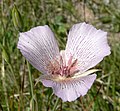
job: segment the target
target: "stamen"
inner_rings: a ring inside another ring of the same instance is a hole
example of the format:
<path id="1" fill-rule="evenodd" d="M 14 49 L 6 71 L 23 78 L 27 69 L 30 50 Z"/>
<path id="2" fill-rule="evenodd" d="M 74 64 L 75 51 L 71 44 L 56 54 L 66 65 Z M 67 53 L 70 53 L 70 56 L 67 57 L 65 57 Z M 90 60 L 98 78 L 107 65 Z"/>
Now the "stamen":
<path id="1" fill-rule="evenodd" d="M 60 57 L 60 61 L 61 69 L 63 66 L 63 59 L 61 55 Z"/>
<path id="2" fill-rule="evenodd" d="M 70 59 L 68 60 L 68 64 L 69 66 L 72 62 L 73 56 L 70 56 Z"/>
<path id="3" fill-rule="evenodd" d="M 78 59 L 74 60 L 72 64 L 69 65 L 68 70 L 73 67 L 77 64 L 77 60 Z"/>

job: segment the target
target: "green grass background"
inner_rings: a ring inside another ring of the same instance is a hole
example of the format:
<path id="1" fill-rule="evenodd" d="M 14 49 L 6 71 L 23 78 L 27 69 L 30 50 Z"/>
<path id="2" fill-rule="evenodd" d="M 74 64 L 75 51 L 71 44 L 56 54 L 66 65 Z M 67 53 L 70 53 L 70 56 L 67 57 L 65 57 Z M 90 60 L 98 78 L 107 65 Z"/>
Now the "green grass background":
<path id="1" fill-rule="evenodd" d="M 120 111 L 120 0 L 0 0 L 0 111 Z M 40 75 L 40 72 L 39 72 L 26 62 L 24 57 L 21 54 L 17 48 L 17 44 L 19 35 L 19 31 L 15 29 L 12 19 L 12 14 L 13 4 L 15 4 L 21 15 L 23 22 L 21 31 L 26 31 L 33 27 L 48 24 L 52 30 L 55 34 L 57 41 L 58 39 L 60 49 L 65 49 L 66 39 L 67 35 L 70 28 L 73 24 L 85 21 L 95 26 L 96 27 L 108 32 L 108 36 L 109 44 L 111 47 L 111 56 L 107 57 L 99 64 L 95 67 L 102 69 L 102 72 L 97 73 L 97 79 L 92 87 L 86 96 L 78 98 L 75 102 L 62 102 L 62 100 L 53 95 L 51 88 L 45 88 L 40 82 L 35 86 L 36 80 Z"/>

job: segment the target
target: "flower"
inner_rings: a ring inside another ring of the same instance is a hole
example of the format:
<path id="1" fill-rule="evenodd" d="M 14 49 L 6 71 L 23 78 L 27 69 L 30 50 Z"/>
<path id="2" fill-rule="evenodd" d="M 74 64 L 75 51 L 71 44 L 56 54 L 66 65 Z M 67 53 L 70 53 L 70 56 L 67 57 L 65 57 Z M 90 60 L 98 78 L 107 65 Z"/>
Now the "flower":
<path id="1" fill-rule="evenodd" d="M 101 61 L 102 61 L 104 57 L 109 55 L 110 53 L 110 48 L 107 42 L 107 33 L 101 30 L 98 30 L 91 25 L 84 23 L 80 23 L 73 25 L 68 35 L 68 38 L 65 50 L 63 50 L 59 52 L 59 49 L 55 38 L 53 33 L 50 28 L 46 25 L 44 26 L 40 26 L 33 28 L 29 31 L 22 33 L 20 33 L 20 35 L 18 43 L 18 48 L 26 59 L 37 69 L 43 73 L 40 79 L 44 86 L 48 87 L 52 87 L 54 94 L 61 98 L 64 101 L 73 101 L 77 99 L 78 97 L 83 96 L 86 94 L 91 87 L 93 83 L 96 78 L 96 76 L 95 72 L 99 70 L 93 69 L 89 70 L 96 65 Z"/>

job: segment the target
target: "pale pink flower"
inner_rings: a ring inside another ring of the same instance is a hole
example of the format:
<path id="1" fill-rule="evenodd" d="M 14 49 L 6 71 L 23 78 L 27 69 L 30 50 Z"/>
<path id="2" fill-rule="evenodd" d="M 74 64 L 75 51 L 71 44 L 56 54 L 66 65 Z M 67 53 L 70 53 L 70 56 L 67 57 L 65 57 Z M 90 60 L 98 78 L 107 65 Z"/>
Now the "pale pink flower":
<path id="1" fill-rule="evenodd" d="M 46 25 L 44 26 L 40 26 L 33 28 L 29 31 L 22 33 L 20 33 L 20 35 L 18 43 L 18 47 L 25 58 L 37 69 L 44 74 L 40 77 L 40 81 L 44 84 L 43 85 L 47 87 L 52 87 L 54 94 L 61 98 L 64 101 L 73 101 L 79 97 L 84 96 L 91 87 L 93 83 L 96 78 L 96 74 L 90 74 L 95 72 L 98 71 L 94 69 L 88 70 L 98 64 L 99 62 L 103 60 L 104 57 L 109 55 L 110 53 L 110 48 L 107 42 L 107 33 L 101 30 L 98 30 L 91 25 L 84 23 L 79 23 L 72 26 L 68 35 L 68 38 L 65 50 L 63 50 L 59 52 L 59 49 L 53 33 L 50 28 Z"/>

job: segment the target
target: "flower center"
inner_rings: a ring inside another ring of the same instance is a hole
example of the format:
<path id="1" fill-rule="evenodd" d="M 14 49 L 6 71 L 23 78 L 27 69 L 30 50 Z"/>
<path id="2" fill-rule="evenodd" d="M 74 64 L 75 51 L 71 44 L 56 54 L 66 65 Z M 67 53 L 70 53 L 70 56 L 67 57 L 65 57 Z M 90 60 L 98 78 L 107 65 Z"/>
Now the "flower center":
<path id="1" fill-rule="evenodd" d="M 50 62 L 48 66 L 49 72 L 50 74 L 54 75 L 58 75 L 66 77 L 70 77 L 73 76 L 77 71 L 78 73 L 77 64 L 77 59 L 73 60 L 73 57 L 71 56 L 66 64 L 65 58 L 64 60 L 62 56 L 61 55 L 59 59 L 55 59 L 55 60 Z"/>

